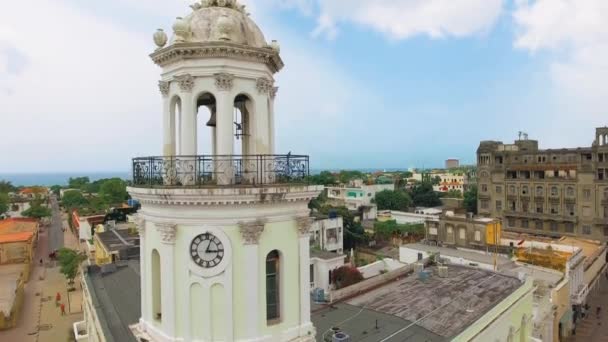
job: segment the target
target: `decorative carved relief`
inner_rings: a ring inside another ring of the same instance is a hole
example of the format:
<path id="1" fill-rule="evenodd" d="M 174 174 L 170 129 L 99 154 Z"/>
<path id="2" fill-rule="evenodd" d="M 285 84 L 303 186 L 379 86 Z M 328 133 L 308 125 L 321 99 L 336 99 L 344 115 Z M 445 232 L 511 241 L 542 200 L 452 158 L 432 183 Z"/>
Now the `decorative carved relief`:
<path id="1" fill-rule="evenodd" d="M 228 91 L 232 89 L 233 85 L 234 76 L 232 74 L 224 73 L 218 73 L 214 75 L 215 77 L 215 84 L 218 89 L 219 90 L 224 91 Z"/>
<path id="2" fill-rule="evenodd" d="M 296 221 L 297 225 L 298 233 L 300 237 L 305 236 L 309 234 L 312 223 L 312 218 L 308 216 L 302 216 L 300 217 L 296 217 Z"/>
<path id="3" fill-rule="evenodd" d="M 175 242 L 177 226 L 175 224 L 167 223 L 157 223 L 156 226 L 157 230 L 159 233 L 161 237 L 161 241 L 166 244 L 174 244 Z"/>
<path id="4" fill-rule="evenodd" d="M 273 87 L 270 93 L 271 98 L 273 99 L 275 98 L 277 93 L 279 89 L 279 87 Z"/>
<path id="5" fill-rule="evenodd" d="M 186 92 L 191 92 L 194 86 L 194 78 L 192 75 L 188 74 L 184 74 L 184 75 L 175 76 L 175 82 L 176 80 L 179 84 L 181 91 Z"/>
<path id="6" fill-rule="evenodd" d="M 170 82 L 164 81 L 159 81 L 158 83 L 159 89 L 161 93 L 164 97 L 168 96 L 170 89 Z"/>
<path id="7" fill-rule="evenodd" d="M 259 239 L 264 229 L 265 222 L 261 220 L 257 220 L 252 222 L 244 222 L 239 224 L 241 234 L 243 238 L 245 245 L 251 245 L 259 243 Z"/>
<path id="8" fill-rule="evenodd" d="M 258 78 L 256 83 L 256 87 L 259 93 L 262 94 L 268 94 L 272 92 L 273 88 L 273 81 L 269 79 L 265 78 Z"/>
<path id="9" fill-rule="evenodd" d="M 140 236 L 140 238 L 142 238 L 144 237 L 145 229 L 145 219 L 142 217 L 138 215 L 137 215 L 135 219 L 135 221 L 136 227 Z"/>

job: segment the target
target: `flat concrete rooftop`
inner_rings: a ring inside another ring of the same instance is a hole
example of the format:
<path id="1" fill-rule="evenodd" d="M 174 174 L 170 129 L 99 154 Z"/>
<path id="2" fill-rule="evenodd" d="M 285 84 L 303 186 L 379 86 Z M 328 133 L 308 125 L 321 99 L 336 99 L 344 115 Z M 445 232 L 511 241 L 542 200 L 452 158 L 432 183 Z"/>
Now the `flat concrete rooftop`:
<path id="1" fill-rule="evenodd" d="M 411 334 L 417 331 L 416 337 L 411 341 L 434 341 L 452 338 L 461 332 L 521 286 L 523 283 L 517 278 L 474 268 L 459 266 L 449 266 L 447 278 L 439 278 L 436 267 L 431 268 L 432 274 L 426 281 L 422 281 L 414 274 L 348 300 L 345 304 L 382 314 L 388 315 L 383 324 L 389 327 L 400 318 L 404 328 L 411 322 L 417 323 L 407 330 Z M 349 311 L 345 309 L 343 314 L 333 313 L 333 317 L 326 317 L 319 323 L 313 318 L 313 322 L 327 326 L 337 325 L 350 316 Z M 349 324 L 341 328 L 355 340 L 368 341 L 352 334 L 361 334 L 361 326 Z M 396 337 L 395 341 L 404 340 Z M 321 325 L 317 327 L 321 332 Z M 352 333 L 347 330 L 353 329 Z"/>

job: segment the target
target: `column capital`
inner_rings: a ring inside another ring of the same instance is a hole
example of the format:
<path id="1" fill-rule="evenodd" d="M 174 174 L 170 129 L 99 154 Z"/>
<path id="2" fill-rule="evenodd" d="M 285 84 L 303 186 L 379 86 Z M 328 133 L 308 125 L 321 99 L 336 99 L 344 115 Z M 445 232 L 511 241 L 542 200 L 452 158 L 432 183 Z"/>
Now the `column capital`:
<path id="1" fill-rule="evenodd" d="M 263 78 L 258 78 L 256 81 L 256 87 L 259 93 L 262 94 L 270 94 L 272 91 L 274 86 L 274 82 L 270 79 L 262 77 Z"/>
<path id="2" fill-rule="evenodd" d="M 163 97 L 167 97 L 169 93 L 170 89 L 170 82 L 168 81 L 162 81 L 162 80 L 158 82 L 159 91 L 160 91 Z"/>
<path id="3" fill-rule="evenodd" d="M 232 89 L 233 85 L 234 75 L 227 73 L 216 73 L 215 75 L 214 73 L 216 87 L 221 91 L 229 91 Z"/>
<path id="4" fill-rule="evenodd" d="M 301 237 L 308 236 L 310 231 L 310 230 L 313 220 L 311 217 L 307 216 L 299 216 L 295 218 L 297 226 L 298 234 Z"/>
<path id="5" fill-rule="evenodd" d="M 275 99 L 277 93 L 279 89 L 279 87 L 275 86 L 276 87 L 272 87 L 272 89 L 270 93 L 270 97 L 273 99 Z"/>
<path id="6" fill-rule="evenodd" d="M 160 234 L 162 243 L 167 244 L 174 244 L 175 242 L 176 237 L 177 225 L 172 223 L 156 223 L 156 228 L 159 233 Z"/>
<path id="7" fill-rule="evenodd" d="M 174 77 L 174 80 L 178 82 L 180 87 L 180 90 L 184 92 L 191 92 L 194 86 L 194 78 L 192 75 L 188 74 L 183 74 L 185 75 L 179 75 Z"/>
<path id="8" fill-rule="evenodd" d="M 259 220 L 247 222 L 239 222 L 239 229 L 242 236 L 244 245 L 256 245 L 259 243 L 259 239 L 264 229 L 266 221 L 259 219 Z"/>

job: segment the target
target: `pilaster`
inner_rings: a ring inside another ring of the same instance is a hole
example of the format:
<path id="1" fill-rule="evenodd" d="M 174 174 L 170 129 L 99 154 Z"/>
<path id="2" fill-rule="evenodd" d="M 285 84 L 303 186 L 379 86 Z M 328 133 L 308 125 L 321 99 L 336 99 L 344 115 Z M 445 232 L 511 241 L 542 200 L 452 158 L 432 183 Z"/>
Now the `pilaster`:
<path id="1" fill-rule="evenodd" d="M 233 75 L 223 73 L 215 74 L 215 84 L 217 89 L 216 98 L 217 109 L 216 114 L 216 151 L 218 155 L 224 155 L 228 156 L 233 154 L 233 143 L 234 139 L 233 130 L 233 115 L 234 99 L 231 91 L 233 87 Z M 228 162 L 216 161 L 217 183 L 223 185 L 232 183 L 233 173 L 232 164 Z"/>
<path id="2" fill-rule="evenodd" d="M 180 142 L 180 155 L 196 155 L 196 132 L 196 111 L 195 104 L 193 99 L 192 90 L 194 86 L 194 77 L 189 74 L 185 74 L 174 77 L 175 81 L 178 82 L 179 88 L 179 93 L 181 100 L 181 111 Z"/>
<path id="3" fill-rule="evenodd" d="M 175 337 L 176 329 L 175 314 L 176 316 L 175 303 L 176 303 L 175 292 L 175 244 L 177 229 L 177 225 L 170 223 L 156 223 L 156 228 L 160 236 L 162 243 L 160 247 L 161 265 L 161 284 L 163 316 L 162 319 L 163 332 L 170 337 Z"/>
<path id="4" fill-rule="evenodd" d="M 310 263 L 310 255 L 309 236 L 312 223 L 312 218 L 308 216 L 300 216 L 296 218 L 296 223 L 299 239 L 299 269 L 300 291 L 300 326 L 305 326 L 310 325 L 310 277 L 309 273 Z M 305 336 L 309 331 L 300 331 L 300 336 Z"/>
<path id="5" fill-rule="evenodd" d="M 146 315 L 148 311 L 147 305 L 148 297 L 148 286 L 150 282 L 147 280 L 149 275 L 147 269 L 147 255 L 145 233 L 145 226 L 146 222 L 142 216 L 137 215 L 135 219 L 135 223 L 139 234 L 140 240 L 140 268 L 141 290 L 141 315 L 144 320 L 148 319 Z M 141 326 L 145 329 L 145 324 Z"/>
<path id="6" fill-rule="evenodd" d="M 258 315 L 261 311 L 259 293 L 260 280 L 259 257 L 259 240 L 264 230 L 265 222 L 261 220 L 240 223 L 239 227 L 243 240 L 244 263 L 246 264 L 245 271 L 245 276 L 248 281 L 246 300 L 243 304 L 245 308 L 246 312 L 250 313 L 254 316 Z M 259 319 L 251 319 L 246 322 L 245 336 L 248 338 L 257 338 L 259 330 Z"/>

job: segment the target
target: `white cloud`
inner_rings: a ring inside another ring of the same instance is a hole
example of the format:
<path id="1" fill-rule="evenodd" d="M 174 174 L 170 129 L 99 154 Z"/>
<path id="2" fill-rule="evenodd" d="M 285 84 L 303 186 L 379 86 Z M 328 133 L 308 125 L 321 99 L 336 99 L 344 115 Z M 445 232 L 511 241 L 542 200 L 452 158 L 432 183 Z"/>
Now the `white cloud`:
<path id="1" fill-rule="evenodd" d="M 346 0 L 280 0 L 281 3 L 289 3 L 307 13 L 313 11 L 313 2 L 318 8 L 317 18 L 318 25 L 313 34 L 317 35 L 324 34 L 332 40 L 337 34 L 340 22 L 348 22 L 367 27 L 386 35 L 392 39 L 404 39 L 419 35 L 424 35 L 434 38 L 441 38 L 450 36 L 459 37 L 467 36 L 485 32 L 492 28 L 502 12 L 503 0 Z"/>
<path id="2" fill-rule="evenodd" d="M 580 141 L 584 137 L 592 136 L 592 127 L 606 124 L 606 113 L 605 109 L 608 105 L 608 87 L 604 86 L 608 75 L 608 2 L 604 0 L 538 0 L 534 1 L 518 0 L 513 16 L 518 34 L 513 45 L 536 54 L 544 51 L 549 52 L 548 57 L 550 65 L 549 70 L 559 111 L 552 115 L 553 128 L 558 131 L 570 131 L 564 138 Z M 584 123 L 585 130 L 579 131 L 568 130 L 569 128 Z M 554 135 L 552 140 L 559 140 Z"/>

